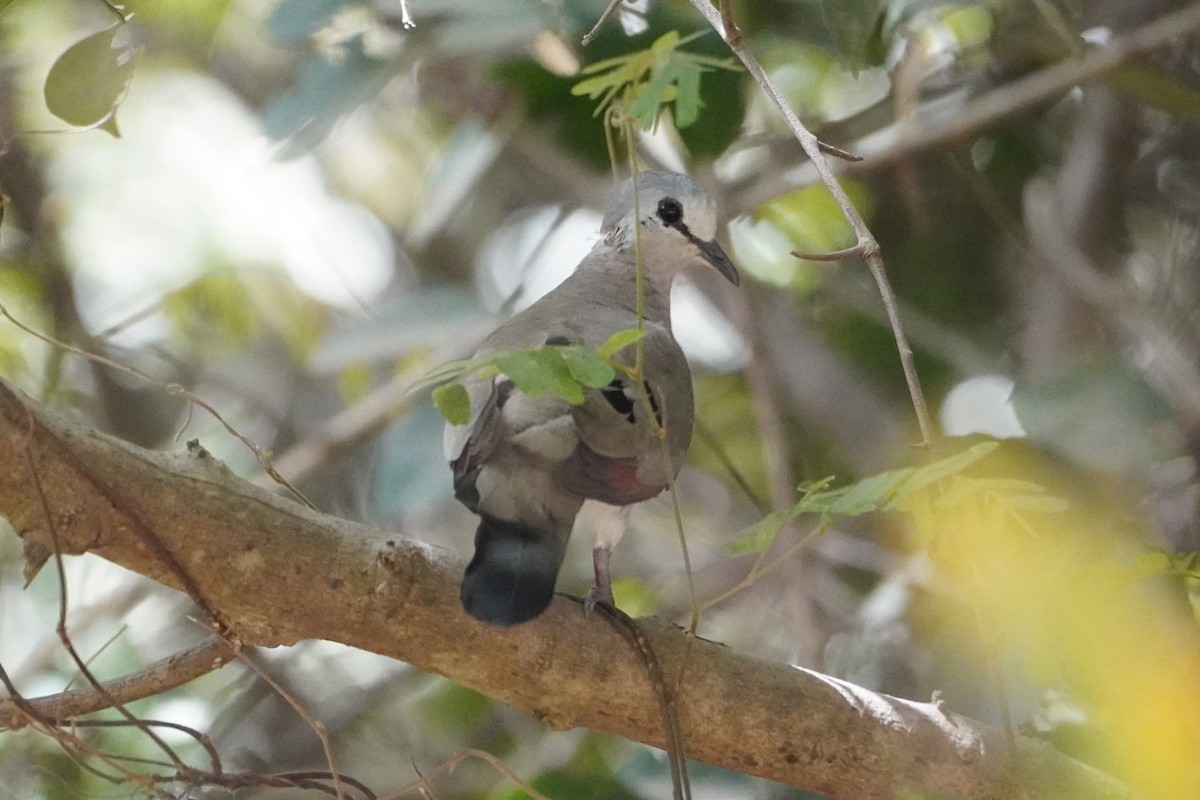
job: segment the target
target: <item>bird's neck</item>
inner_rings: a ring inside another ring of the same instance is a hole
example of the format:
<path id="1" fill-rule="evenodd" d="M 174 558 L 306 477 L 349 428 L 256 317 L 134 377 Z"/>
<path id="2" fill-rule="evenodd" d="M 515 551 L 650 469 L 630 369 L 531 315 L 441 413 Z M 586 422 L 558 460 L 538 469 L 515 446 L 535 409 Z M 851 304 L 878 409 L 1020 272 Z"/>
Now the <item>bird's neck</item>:
<path id="1" fill-rule="evenodd" d="M 583 301 L 613 306 L 636 315 L 637 308 L 638 280 L 631 247 L 628 251 L 601 253 L 593 251 L 592 257 L 609 258 L 616 268 L 596 272 L 582 267 L 564 284 L 564 288 L 576 295 Z M 642 276 L 642 316 L 648 321 L 670 326 L 670 296 L 675 270 L 662 268 L 656 261 L 656 267 L 650 268 L 651 256 L 644 254 Z"/>

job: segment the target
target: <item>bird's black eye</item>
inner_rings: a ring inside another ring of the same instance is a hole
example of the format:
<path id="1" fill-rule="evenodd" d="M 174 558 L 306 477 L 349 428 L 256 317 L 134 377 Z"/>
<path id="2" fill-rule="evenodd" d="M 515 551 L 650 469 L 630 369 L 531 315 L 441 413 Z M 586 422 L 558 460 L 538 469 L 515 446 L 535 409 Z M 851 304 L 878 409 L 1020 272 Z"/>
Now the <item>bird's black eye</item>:
<path id="1" fill-rule="evenodd" d="M 662 221 L 669 226 L 674 224 L 680 221 L 683 215 L 683 210 L 679 202 L 673 198 L 667 197 L 660 201 L 657 208 L 657 214 Z"/>

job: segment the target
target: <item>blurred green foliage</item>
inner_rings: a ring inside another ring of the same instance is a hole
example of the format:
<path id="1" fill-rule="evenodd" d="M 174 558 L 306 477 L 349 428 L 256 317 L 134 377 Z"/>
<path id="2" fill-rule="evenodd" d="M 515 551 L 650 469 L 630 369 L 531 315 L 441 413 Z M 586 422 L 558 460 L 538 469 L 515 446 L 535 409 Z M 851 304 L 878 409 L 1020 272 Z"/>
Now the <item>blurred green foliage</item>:
<path id="1" fill-rule="evenodd" d="M 133 73 L 135 52 L 127 43 L 130 31 L 121 23 L 108 29 L 84 38 L 66 50 L 55 62 L 47 76 L 44 90 L 47 107 L 56 116 L 72 125 L 83 127 L 96 125 L 115 136 L 119 135 L 115 119 L 116 108 L 126 92 Z"/>

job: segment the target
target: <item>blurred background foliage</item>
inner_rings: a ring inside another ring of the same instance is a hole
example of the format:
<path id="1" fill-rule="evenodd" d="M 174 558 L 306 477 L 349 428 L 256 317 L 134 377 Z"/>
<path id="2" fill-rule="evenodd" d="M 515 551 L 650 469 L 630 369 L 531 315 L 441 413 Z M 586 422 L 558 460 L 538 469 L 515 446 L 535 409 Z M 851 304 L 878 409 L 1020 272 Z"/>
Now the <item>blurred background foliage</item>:
<path id="1" fill-rule="evenodd" d="M 886 480 L 867 484 L 851 512 L 799 517 L 746 544 L 738 533 L 798 501 L 796 486 L 836 475 L 834 487 L 921 460 L 912 411 L 881 304 L 862 264 L 801 262 L 788 253 L 844 249 L 854 237 L 775 109 L 747 77 L 687 3 L 653 0 L 627 3 L 586 48 L 579 44 L 607 3 L 595 0 L 285 0 L 127 0 L 122 16 L 100 0 L 0 1 L 0 303 L 21 322 L 54 338 L 189 388 L 276 457 L 276 466 L 322 508 L 466 554 L 475 523 L 451 498 L 437 410 L 409 386 L 435 364 L 465 356 L 497 320 L 555 285 L 590 245 L 612 177 L 602 121 L 587 91 L 588 65 L 644 53 L 670 33 L 705 70 L 658 94 L 666 110 L 637 141 L 643 164 L 690 171 L 715 191 L 729 223 L 723 236 L 747 278 L 739 290 L 697 273 L 675 290 L 676 330 L 694 364 L 700 428 L 679 486 L 699 599 L 729 596 L 705 608 L 699 633 L 747 653 L 828 671 L 881 691 L 924 700 L 936 690 L 955 711 L 1043 736 L 1158 797 L 1191 796 L 1200 654 L 1187 593 L 1197 582 L 1200 335 L 1196 312 L 1200 271 L 1200 49 L 1186 37 L 1136 56 L 1100 80 L 1019 101 L 967 127 L 954 127 L 1024 77 L 1099 52 L 1186 3 L 1159 0 L 740 0 L 731 6 L 749 44 L 810 128 L 865 160 L 836 166 L 880 243 L 949 453 L 987 436 L 1002 440 L 932 504 Z M 484 748 L 551 798 L 664 797 L 670 789 L 662 753 L 582 731 L 561 733 L 436 677 L 343 646 L 314 642 L 251 656 L 328 727 L 339 768 L 383 792 L 405 786 L 464 748 Z M 246 478 L 265 481 L 252 453 L 164 388 L 76 356 L 0 320 L 0 375 L 48 405 L 143 446 L 176 449 L 193 437 Z M 208 732 L 231 768 L 270 773 L 326 766 L 313 731 L 245 665 L 237 664 L 133 709 Z M 67 563 L 72 640 L 101 677 L 130 672 L 201 637 L 184 599 L 91 556 Z M 0 535 L 0 661 L 27 695 L 52 693 L 77 676 L 54 636 L 59 594 L 52 569 L 23 589 L 18 539 Z M 686 620 L 690 605 L 668 500 L 643 504 L 615 557 L 618 601 L 628 610 Z M 108 796 L 115 790 L 34 731 L 0 737 L 0 790 L 10 798 Z M 438 797 L 521 797 L 508 778 L 480 760 L 430 780 Z M 799 798 L 806 793 L 694 764 L 696 797 Z M 95 748 L 140 757 L 157 752 L 128 728 L 87 731 Z M 577 536 L 559 589 L 587 591 L 590 543 Z M 188 758 L 203 758 L 193 739 L 163 732 Z M 733 594 L 756 560 L 773 567 Z"/>

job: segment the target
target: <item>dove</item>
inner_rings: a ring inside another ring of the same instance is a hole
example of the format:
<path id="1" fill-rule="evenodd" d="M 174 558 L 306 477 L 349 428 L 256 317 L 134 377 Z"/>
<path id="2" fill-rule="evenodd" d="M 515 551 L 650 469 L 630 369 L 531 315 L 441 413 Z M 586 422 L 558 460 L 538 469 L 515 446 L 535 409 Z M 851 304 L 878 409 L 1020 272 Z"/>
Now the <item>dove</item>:
<path id="1" fill-rule="evenodd" d="M 740 281 L 737 269 L 716 241 L 717 211 L 713 195 L 686 175 L 648 170 L 623 183 L 609 200 L 596 244 L 562 284 L 495 329 L 480 345 L 475 355 L 556 345 L 601 346 L 613 333 L 638 327 L 637 262 L 642 261 L 642 368 L 635 381 L 622 369 L 608 386 L 586 390 L 583 402 L 576 406 L 553 394 L 525 396 L 506 375 L 473 374 L 462 379 L 472 408 L 466 424 L 447 424 L 443 441 L 457 499 L 480 517 L 473 556 L 465 572 L 459 597 L 467 614 L 492 626 L 509 627 L 534 619 L 549 606 L 576 517 L 591 519 L 597 532 L 593 555 L 595 586 L 583 604 L 589 614 L 597 603 L 613 604 L 609 566 L 611 550 L 625 530 L 628 506 L 654 497 L 666 489 L 682 465 L 690 443 L 694 415 L 692 382 L 688 363 L 672 333 L 670 313 L 671 285 L 678 272 L 693 266 L 712 266 L 734 285 Z M 630 344 L 612 356 L 615 362 L 634 367 L 637 344 Z"/>

